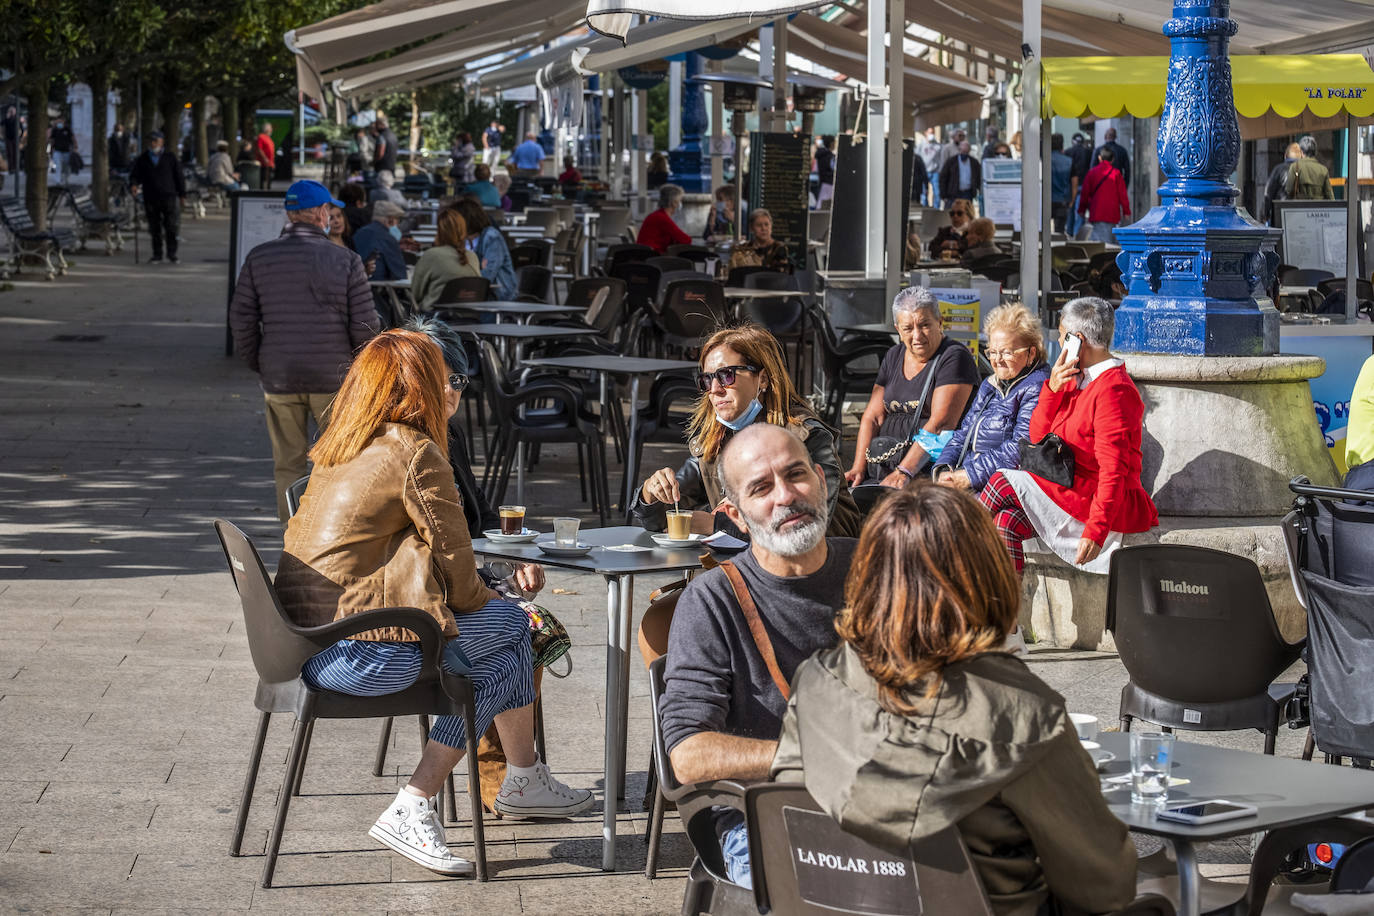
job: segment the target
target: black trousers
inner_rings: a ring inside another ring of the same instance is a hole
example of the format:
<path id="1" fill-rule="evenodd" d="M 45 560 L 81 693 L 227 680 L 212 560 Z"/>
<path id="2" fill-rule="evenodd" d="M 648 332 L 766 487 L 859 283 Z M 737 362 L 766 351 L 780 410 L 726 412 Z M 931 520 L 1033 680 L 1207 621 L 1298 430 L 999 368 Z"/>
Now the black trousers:
<path id="1" fill-rule="evenodd" d="M 152 198 L 145 195 L 144 203 L 154 258 L 162 258 L 164 254 L 164 237 L 166 256 L 173 259 L 177 254 L 177 238 L 180 220 L 180 203 L 178 197 Z"/>

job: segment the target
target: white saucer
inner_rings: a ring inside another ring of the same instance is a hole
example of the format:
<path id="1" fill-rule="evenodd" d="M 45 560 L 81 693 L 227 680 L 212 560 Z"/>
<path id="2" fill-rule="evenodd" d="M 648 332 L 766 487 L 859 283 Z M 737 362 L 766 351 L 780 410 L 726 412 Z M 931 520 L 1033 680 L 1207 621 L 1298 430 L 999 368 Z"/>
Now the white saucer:
<path id="1" fill-rule="evenodd" d="M 589 553 L 593 545 L 584 544 L 579 542 L 576 546 L 571 547 L 563 546 L 558 546 L 551 541 L 536 541 L 535 546 L 542 552 L 550 556 L 567 558 L 583 556 Z"/>
<path id="2" fill-rule="evenodd" d="M 523 528 L 521 533 L 513 535 L 505 535 L 498 529 L 484 530 L 483 535 L 494 542 L 509 544 L 526 543 L 534 541 L 542 532 L 527 528 Z"/>
<path id="3" fill-rule="evenodd" d="M 707 536 L 697 533 L 692 533 L 688 539 L 682 540 L 672 539 L 666 534 L 652 534 L 651 536 L 655 543 L 662 547 L 677 548 L 691 547 L 701 542 Z"/>

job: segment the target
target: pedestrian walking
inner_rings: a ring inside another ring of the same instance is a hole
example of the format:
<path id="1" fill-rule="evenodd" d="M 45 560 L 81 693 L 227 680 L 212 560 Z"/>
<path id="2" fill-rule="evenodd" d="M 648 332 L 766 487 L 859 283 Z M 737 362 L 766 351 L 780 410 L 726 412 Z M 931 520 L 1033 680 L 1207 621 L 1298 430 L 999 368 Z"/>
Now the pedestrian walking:
<path id="1" fill-rule="evenodd" d="M 936 208 L 940 207 L 939 178 L 944 161 L 944 147 L 938 140 L 935 130 L 932 126 L 926 130 L 924 141 L 919 150 L 919 154 L 923 161 L 927 173 L 930 197 L 930 206 Z"/>
<path id="2" fill-rule="evenodd" d="M 1306 135 L 1299 139 L 1298 144 L 1301 156 L 1291 167 L 1286 185 L 1288 200 L 1334 200 L 1334 195 L 1327 168 L 1316 160 L 1317 144 L 1313 137 Z"/>
<path id="3" fill-rule="evenodd" d="M 1051 215 L 1054 231 L 1064 232 L 1065 224 L 1071 199 L 1071 176 L 1073 165 L 1072 159 L 1063 152 L 1064 138 L 1062 134 L 1053 134 L 1051 138 Z"/>
<path id="4" fill-rule="evenodd" d="M 1099 155 L 1103 149 L 1110 149 L 1114 155 L 1110 160 L 1114 168 L 1121 174 L 1129 186 L 1130 178 L 1130 160 L 1126 149 L 1117 142 L 1117 132 L 1115 128 L 1108 128 L 1103 135 L 1104 142 L 1096 151 Z"/>
<path id="5" fill-rule="evenodd" d="M 51 155 L 53 169 L 57 172 L 59 184 L 67 185 L 71 172 L 71 158 L 73 153 L 78 151 L 76 138 L 60 113 L 54 119 L 48 131 L 48 145 Z"/>
<path id="6" fill-rule="evenodd" d="M 327 423 L 329 407 L 355 352 L 379 332 L 380 323 L 361 258 L 351 250 L 331 244 L 327 235 L 331 208 L 344 206 L 319 182 L 304 180 L 293 183 L 284 197 L 288 224 L 281 236 L 251 249 L 238 276 L 230 308 L 230 322 L 238 355 L 259 375 L 264 394 L 267 427 L 273 455 L 278 518 L 288 520 L 285 490 L 307 472 L 308 426 L 311 417 L 321 432 Z"/>
<path id="7" fill-rule="evenodd" d="M 129 180 L 131 193 L 136 197 L 141 187 L 153 252 L 148 264 L 157 264 L 163 262 L 164 246 L 167 259 L 174 264 L 178 263 L 178 236 L 180 220 L 180 209 L 186 194 L 185 182 L 180 163 L 174 153 L 164 148 L 164 135 L 155 129 L 148 134 L 148 147 L 135 161 Z"/>
<path id="8" fill-rule="evenodd" d="M 952 201 L 958 199 L 971 200 L 978 195 L 981 185 L 981 166 L 978 160 L 970 155 L 970 143 L 965 139 L 958 144 L 955 154 L 944 163 L 940 175 L 940 195 L 942 200 Z"/>
<path id="9" fill-rule="evenodd" d="M 3 145 L 0 149 L 4 154 L 4 158 L 8 161 L 10 170 L 17 175 L 20 170 L 20 143 L 21 125 L 17 109 L 13 104 L 6 108 L 5 116 L 0 122 L 0 141 Z"/>
<path id="10" fill-rule="evenodd" d="M 502 137 L 505 128 L 496 120 L 492 120 L 489 127 L 483 132 L 483 145 L 482 162 L 489 167 L 497 165 L 500 160 Z"/>
<path id="11" fill-rule="evenodd" d="M 525 134 L 525 140 L 514 149 L 508 160 L 508 169 L 514 174 L 532 178 L 540 174 L 545 156 L 543 148 L 539 143 L 535 132 L 530 131 Z"/>
<path id="12" fill-rule="evenodd" d="M 1287 147 L 1285 159 L 1272 169 L 1266 183 L 1264 198 L 1259 216 L 1261 220 L 1274 224 L 1275 212 L 1274 203 L 1287 199 L 1287 182 L 1292 166 L 1302 158 L 1300 145 L 1294 142 Z"/>
<path id="13" fill-rule="evenodd" d="M 1088 174 L 1078 208 L 1079 215 L 1085 215 L 1092 226 L 1092 238 L 1107 243 L 1115 243 L 1114 228 L 1124 219 L 1131 215 L 1129 198 L 1123 174 L 1114 167 L 1114 151 L 1105 146 L 1098 150 L 1098 163 Z"/>
<path id="14" fill-rule="evenodd" d="M 264 122 L 257 137 L 254 151 L 256 159 L 261 169 L 261 188 L 270 189 L 275 170 L 276 152 L 275 144 L 272 139 L 273 127 L 270 122 Z"/>
<path id="15" fill-rule="evenodd" d="M 1075 237 L 1083 221 L 1078 213 L 1078 205 L 1083 184 L 1092 165 L 1092 151 L 1083 133 L 1075 133 L 1072 138 L 1072 145 L 1068 152 L 1072 165 L 1070 176 L 1069 210 L 1066 228 L 1066 232 L 1070 238 Z"/>
<path id="16" fill-rule="evenodd" d="M 398 147 L 398 141 L 396 135 L 390 130 L 388 121 L 384 116 L 380 116 L 373 122 L 372 131 L 375 146 L 373 156 L 373 167 L 379 176 L 384 172 L 389 174 L 394 182 L 397 161 Z"/>
<path id="17" fill-rule="evenodd" d="M 123 124 L 117 122 L 107 142 L 107 164 L 109 169 L 113 171 L 127 171 L 130 167 L 129 135 L 125 132 Z"/>
<path id="18" fill-rule="evenodd" d="M 995 126 L 988 125 L 985 130 L 985 142 L 982 153 L 981 159 L 999 158 L 997 147 L 999 146 L 999 129 Z M 1009 151 L 1007 158 L 1010 158 Z"/>

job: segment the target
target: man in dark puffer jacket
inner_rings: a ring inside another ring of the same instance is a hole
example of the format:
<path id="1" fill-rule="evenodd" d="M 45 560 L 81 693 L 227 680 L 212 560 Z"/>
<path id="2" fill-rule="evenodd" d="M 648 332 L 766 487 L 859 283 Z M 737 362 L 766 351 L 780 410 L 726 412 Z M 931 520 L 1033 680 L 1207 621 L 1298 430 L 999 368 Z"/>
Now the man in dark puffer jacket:
<path id="1" fill-rule="evenodd" d="M 309 443 L 307 422 L 312 415 L 318 428 L 325 426 L 329 406 L 351 362 L 354 352 L 379 332 L 380 323 L 361 259 L 351 250 L 328 242 L 329 206 L 342 207 L 321 183 L 299 180 L 288 189 L 284 203 L 289 223 L 279 238 L 257 246 L 248 254 L 238 278 L 230 308 L 230 320 L 237 352 L 260 377 L 265 396 L 267 425 L 274 458 L 274 475 L 279 517 L 284 523 L 288 516 L 284 494 L 288 486 L 306 472 Z"/>

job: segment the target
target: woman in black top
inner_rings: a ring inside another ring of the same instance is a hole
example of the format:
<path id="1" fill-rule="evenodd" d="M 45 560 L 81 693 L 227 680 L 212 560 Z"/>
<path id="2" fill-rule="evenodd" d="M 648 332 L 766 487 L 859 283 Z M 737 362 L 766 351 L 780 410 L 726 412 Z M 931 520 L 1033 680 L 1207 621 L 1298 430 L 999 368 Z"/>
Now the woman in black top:
<path id="1" fill-rule="evenodd" d="M 972 206 L 969 200 L 959 198 L 951 202 L 949 211 L 951 224 L 940 228 L 929 246 L 931 257 L 938 259 L 944 256 L 944 252 L 952 252 L 953 259 L 957 260 L 967 248 L 966 234 L 972 218 Z"/>
<path id="2" fill-rule="evenodd" d="M 956 429 L 980 380 L 973 355 L 960 343 L 944 335 L 938 301 L 926 288 L 910 287 L 900 292 L 893 303 L 894 320 L 901 341 L 884 356 L 869 402 L 860 421 L 854 463 L 845 476 L 851 484 L 874 483 L 897 488 L 904 487 L 931 458 L 915 438 L 921 432 L 939 434 Z"/>

